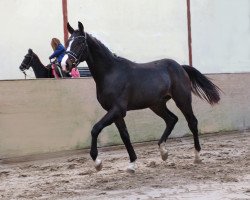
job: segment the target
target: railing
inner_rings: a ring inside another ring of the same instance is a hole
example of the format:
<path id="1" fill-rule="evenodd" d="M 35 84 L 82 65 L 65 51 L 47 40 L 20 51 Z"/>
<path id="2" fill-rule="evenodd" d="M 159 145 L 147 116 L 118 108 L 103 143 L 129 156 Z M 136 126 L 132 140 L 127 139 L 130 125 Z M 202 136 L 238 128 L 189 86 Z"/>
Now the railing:
<path id="1" fill-rule="evenodd" d="M 78 69 L 80 73 L 80 77 L 92 77 L 92 76 L 88 67 L 78 67 Z"/>

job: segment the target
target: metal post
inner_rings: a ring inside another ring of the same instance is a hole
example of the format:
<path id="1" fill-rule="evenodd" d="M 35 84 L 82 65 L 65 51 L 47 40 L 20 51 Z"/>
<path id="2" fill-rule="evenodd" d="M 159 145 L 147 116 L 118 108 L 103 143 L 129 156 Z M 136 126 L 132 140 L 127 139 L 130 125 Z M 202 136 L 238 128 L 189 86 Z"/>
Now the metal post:
<path id="1" fill-rule="evenodd" d="M 189 65 L 191 66 L 193 65 L 192 56 L 192 39 L 191 24 L 191 11 L 190 4 L 190 0 L 187 0 L 187 19 L 188 35 L 188 41 L 189 57 Z"/>
<path id="2" fill-rule="evenodd" d="M 65 45 L 68 39 L 68 32 L 67 28 L 68 16 L 67 4 L 67 0 L 62 0 L 62 6 L 63 18 L 63 22 L 64 38 L 64 43 Z"/>

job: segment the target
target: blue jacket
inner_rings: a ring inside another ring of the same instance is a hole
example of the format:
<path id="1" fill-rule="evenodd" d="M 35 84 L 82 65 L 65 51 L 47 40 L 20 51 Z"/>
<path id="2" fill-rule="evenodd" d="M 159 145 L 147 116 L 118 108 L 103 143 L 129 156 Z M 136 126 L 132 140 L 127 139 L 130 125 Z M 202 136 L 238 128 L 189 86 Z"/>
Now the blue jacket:
<path id="1" fill-rule="evenodd" d="M 54 52 L 49 58 L 50 59 L 52 59 L 56 57 L 59 63 L 61 63 L 62 60 L 65 54 L 65 49 L 63 45 L 61 44 L 59 44 Z"/>

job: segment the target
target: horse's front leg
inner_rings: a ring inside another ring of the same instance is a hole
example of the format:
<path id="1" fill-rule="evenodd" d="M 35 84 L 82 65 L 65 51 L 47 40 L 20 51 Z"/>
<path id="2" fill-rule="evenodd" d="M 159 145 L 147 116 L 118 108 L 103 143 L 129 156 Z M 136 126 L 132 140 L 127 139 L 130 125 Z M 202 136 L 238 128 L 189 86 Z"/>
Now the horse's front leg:
<path id="1" fill-rule="evenodd" d="M 130 173 L 134 173 L 135 171 L 135 162 L 137 158 L 136 154 L 135 153 L 134 149 L 131 143 L 129 134 L 127 130 L 127 128 L 125 122 L 123 118 L 121 118 L 115 121 L 116 127 L 117 127 L 123 142 L 126 148 L 130 158 L 130 163 L 127 169 L 128 172 Z"/>
<path id="2" fill-rule="evenodd" d="M 98 157 L 97 143 L 97 139 L 100 133 L 103 129 L 104 128 L 112 124 L 116 119 L 121 117 L 121 112 L 120 114 L 119 109 L 114 108 L 109 111 L 108 112 L 100 121 L 96 123 L 92 129 L 91 134 L 92 138 L 91 147 L 90 153 L 91 157 L 95 163 L 95 167 L 97 171 L 100 171 L 102 168 L 102 162 Z"/>

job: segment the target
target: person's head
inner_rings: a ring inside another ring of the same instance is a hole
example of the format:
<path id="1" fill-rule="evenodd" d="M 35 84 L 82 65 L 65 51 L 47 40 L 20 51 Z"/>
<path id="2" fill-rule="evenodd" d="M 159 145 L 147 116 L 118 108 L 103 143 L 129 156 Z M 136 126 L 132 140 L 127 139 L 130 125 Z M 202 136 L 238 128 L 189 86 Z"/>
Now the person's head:
<path id="1" fill-rule="evenodd" d="M 52 38 L 51 42 L 51 46 L 53 50 L 56 50 L 57 46 L 62 43 L 60 41 L 60 40 L 56 38 Z"/>

